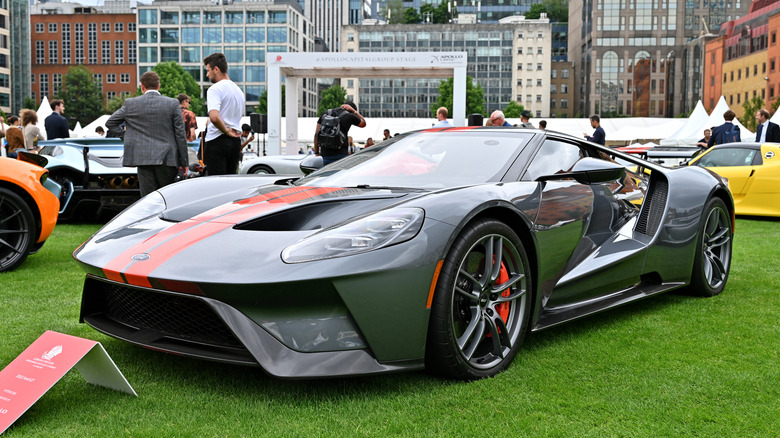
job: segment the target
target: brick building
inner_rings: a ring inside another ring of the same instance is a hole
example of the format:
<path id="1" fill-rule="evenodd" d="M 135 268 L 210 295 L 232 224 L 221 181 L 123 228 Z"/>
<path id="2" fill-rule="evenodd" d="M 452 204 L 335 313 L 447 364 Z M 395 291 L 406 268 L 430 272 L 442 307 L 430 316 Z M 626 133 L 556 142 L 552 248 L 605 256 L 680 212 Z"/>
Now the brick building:
<path id="1" fill-rule="evenodd" d="M 106 12 L 90 7 L 83 7 L 73 4 L 62 3 L 50 4 L 44 3 L 37 10 L 33 10 L 30 17 L 32 74 L 31 97 L 39 104 L 45 94 L 50 101 L 63 84 L 64 77 L 71 66 L 85 65 L 103 89 L 104 102 L 116 96 L 132 94 L 138 86 L 137 69 L 137 47 L 136 14 Z M 57 10 L 43 9 L 54 6 Z M 59 10 L 70 7 L 67 11 Z"/>

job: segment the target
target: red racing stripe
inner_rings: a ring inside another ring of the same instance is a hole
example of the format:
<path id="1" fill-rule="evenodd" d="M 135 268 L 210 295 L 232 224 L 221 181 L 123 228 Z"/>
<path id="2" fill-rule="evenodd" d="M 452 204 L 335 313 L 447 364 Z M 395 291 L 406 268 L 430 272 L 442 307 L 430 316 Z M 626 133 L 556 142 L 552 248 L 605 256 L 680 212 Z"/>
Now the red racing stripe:
<path id="1" fill-rule="evenodd" d="M 148 277 L 159 266 L 184 249 L 219 232 L 262 213 L 266 213 L 290 204 L 344 189 L 338 188 L 318 188 L 307 187 L 284 190 L 250 198 L 212 209 L 192 219 L 174 225 L 127 250 L 107 264 L 102 270 L 108 279 L 123 282 L 123 275 L 128 284 L 145 287 L 152 287 Z M 143 253 L 147 258 L 143 260 L 133 260 L 132 257 Z M 238 202 L 243 203 L 243 207 L 238 207 Z"/>

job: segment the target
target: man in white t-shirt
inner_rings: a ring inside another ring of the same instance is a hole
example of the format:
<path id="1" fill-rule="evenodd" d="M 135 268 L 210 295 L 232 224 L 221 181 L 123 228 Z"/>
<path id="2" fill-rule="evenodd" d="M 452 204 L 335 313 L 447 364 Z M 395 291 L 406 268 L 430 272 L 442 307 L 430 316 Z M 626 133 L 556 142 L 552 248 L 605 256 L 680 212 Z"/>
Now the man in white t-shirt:
<path id="1" fill-rule="evenodd" d="M 209 118 L 209 123 L 205 139 L 204 154 L 203 160 L 206 166 L 206 175 L 236 174 L 241 156 L 241 126 L 240 121 L 245 109 L 245 97 L 240 88 L 230 80 L 227 73 L 228 67 L 224 53 L 213 53 L 205 58 L 204 62 L 207 72 L 207 76 L 213 85 L 207 90 L 207 107 Z"/>

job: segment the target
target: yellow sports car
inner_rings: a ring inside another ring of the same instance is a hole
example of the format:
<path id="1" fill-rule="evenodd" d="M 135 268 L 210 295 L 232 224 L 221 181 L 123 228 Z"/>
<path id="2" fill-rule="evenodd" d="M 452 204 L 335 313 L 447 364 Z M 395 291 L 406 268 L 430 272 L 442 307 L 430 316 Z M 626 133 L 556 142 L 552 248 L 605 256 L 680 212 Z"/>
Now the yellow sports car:
<path id="1" fill-rule="evenodd" d="M 713 147 L 690 161 L 689 165 L 704 167 L 711 170 L 728 179 L 729 185 L 734 201 L 736 214 L 743 215 L 770 216 L 780 216 L 780 143 L 729 143 Z"/>

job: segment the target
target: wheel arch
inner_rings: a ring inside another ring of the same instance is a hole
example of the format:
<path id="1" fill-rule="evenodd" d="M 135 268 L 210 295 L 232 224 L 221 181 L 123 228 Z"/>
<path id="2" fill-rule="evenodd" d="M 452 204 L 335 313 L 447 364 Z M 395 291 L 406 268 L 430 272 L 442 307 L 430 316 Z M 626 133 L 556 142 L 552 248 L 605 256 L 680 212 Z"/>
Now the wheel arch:
<path id="1" fill-rule="evenodd" d="M 36 242 L 40 237 L 42 229 L 42 219 L 40 210 L 38 204 L 29 192 L 22 187 L 9 181 L 0 180 L 0 187 L 1 187 L 13 192 L 19 196 L 25 201 L 32 212 L 34 217 L 36 230 Z"/>

